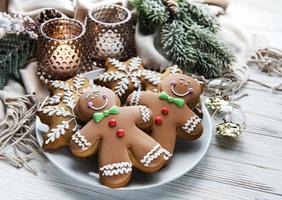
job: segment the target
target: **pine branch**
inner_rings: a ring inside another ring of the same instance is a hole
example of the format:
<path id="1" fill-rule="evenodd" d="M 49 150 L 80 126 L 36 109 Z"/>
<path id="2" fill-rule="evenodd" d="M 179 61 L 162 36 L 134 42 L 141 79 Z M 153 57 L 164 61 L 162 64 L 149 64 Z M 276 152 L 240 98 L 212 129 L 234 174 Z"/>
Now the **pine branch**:
<path id="1" fill-rule="evenodd" d="M 198 61 L 194 70 L 194 72 L 196 72 L 198 74 L 204 75 L 204 77 L 209 78 L 214 78 L 219 77 L 222 73 L 222 69 L 220 65 L 217 65 L 217 60 L 209 54 L 208 53 L 198 52 Z"/>
<path id="2" fill-rule="evenodd" d="M 162 0 L 134 0 L 134 4 L 138 12 L 140 28 L 142 32 L 153 33 L 156 28 L 160 27 L 161 44 L 165 54 L 168 59 L 181 67 L 184 71 L 193 71 L 206 77 L 217 77 L 222 75 L 222 72 L 229 68 L 234 59 L 232 52 L 221 42 L 217 39 L 215 34 L 219 29 L 219 25 L 214 15 L 210 14 L 206 7 L 191 1 L 183 0 L 177 0 L 178 6 L 178 10 L 177 15 L 168 12 L 166 5 L 162 4 Z"/>
<path id="3" fill-rule="evenodd" d="M 191 68 L 195 72 L 202 75 L 206 77 L 217 77 L 221 75 L 224 70 L 228 69 L 234 58 L 231 52 L 221 43 L 217 39 L 215 35 L 208 30 L 202 28 L 196 24 L 189 26 L 183 22 L 174 20 L 171 24 L 167 24 L 162 27 L 161 32 L 161 41 L 162 47 L 165 51 L 167 58 L 169 59 L 186 71 L 191 71 Z"/>
<path id="4" fill-rule="evenodd" d="M 211 32 L 216 33 L 219 29 L 219 25 L 215 16 L 213 15 L 208 11 L 206 6 L 199 3 L 194 2 L 185 0 L 178 0 L 181 16 L 182 21 L 186 22 L 190 22 L 192 19 L 193 23 L 195 23 L 199 25 L 205 27 L 203 28 L 208 28 Z"/>
<path id="5" fill-rule="evenodd" d="M 133 0 L 133 4 L 139 14 L 139 16 L 142 15 L 144 20 L 150 24 L 159 24 L 159 25 L 163 24 L 167 22 L 169 18 L 169 13 L 166 8 L 162 3 L 161 0 Z"/>
<path id="6" fill-rule="evenodd" d="M 167 24 L 162 27 L 161 32 L 161 41 L 162 47 L 166 52 L 166 56 L 174 62 L 180 66 L 184 67 L 185 68 L 193 68 L 193 67 L 197 62 L 197 52 L 194 50 L 193 45 L 194 47 L 195 38 L 190 35 L 186 34 L 185 30 L 178 21 L 174 21 L 170 24 Z"/>
<path id="7" fill-rule="evenodd" d="M 209 30 L 205 29 L 202 28 L 197 25 L 193 25 L 189 27 L 187 27 L 191 33 L 195 38 L 197 42 L 197 46 L 201 48 L 205 52 L 207 52 L 217 60 L 216 64 L 221 66 L 223 69 L 227 69 L 235 59 L 234 55 L 232 53 L 225 45 L 225 44 L 219 41 L 214 34 L 212 34 Z"/>

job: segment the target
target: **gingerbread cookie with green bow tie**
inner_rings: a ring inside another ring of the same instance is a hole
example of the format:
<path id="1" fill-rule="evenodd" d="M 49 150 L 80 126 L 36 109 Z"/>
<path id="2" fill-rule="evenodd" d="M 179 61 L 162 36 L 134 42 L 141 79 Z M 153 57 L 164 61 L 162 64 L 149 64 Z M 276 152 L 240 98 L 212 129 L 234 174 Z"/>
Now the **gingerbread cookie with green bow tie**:
<path id="1" fill-rule="evenodd" d="M 147 92 L 141 92 L 137 91 L 130 95 L 127 101 L 127 105 L 143 105 L 147 107 L 152 111 L 153 119 L 153 123 L 150 129 L 150 134 L 165 150 L 165 154 L 167 158 L 171 157 L 174 151 L 176 139 L 176 136 L 188 140 L 194 140 L 199 138 L 203 131 L 203 127 L 201 123 L 201 119 L 189 108 L 189 105 L 196 105 L 199 100 L 201 92 L 201 88 L 199 83 L 191 77 L 183 74 L 175 74 L 167 77 L 162 81 L 160 86 L 161 92 L 159 93 Z"/>
<path id="2" fill-rule="evenodd" d="M 75 109 L 78 118 L 88 123 L 73 135 L 69 146 L 73 154 L 79 157 L 88 157 L 98 152 L 98 162 L 100 181 L 105 185 L 113 188 L 125 186 L 129 181 L 131 177 L 133 167 L 145 172 L 154 172 L 159 170 L 162 166 L 166 159 L 161 145 L 139 128 L 148 128 L 152 124 L 151 112 L 146 106 L 139 106 L 119 107 L 119 100 L 112 90 L 102 87 L 94 87 L 81 96 Z"/>
<path id="3" fill-rule="evenodd" d="M 159 80 L 157 84 L 153 84 L 149 82 L 144 82 L 145 87 L 146 91 L 150 91 L 158 93 L 159 91 L 160 93 L 160 85 L 162 80 L 171 75 L 179 74 L 183 74 L 183 72 L 177 65 L 173 65 L 173 66 L 167 68 L 161 73 L 153 72 L 160 78 L 158 78 Z"/>

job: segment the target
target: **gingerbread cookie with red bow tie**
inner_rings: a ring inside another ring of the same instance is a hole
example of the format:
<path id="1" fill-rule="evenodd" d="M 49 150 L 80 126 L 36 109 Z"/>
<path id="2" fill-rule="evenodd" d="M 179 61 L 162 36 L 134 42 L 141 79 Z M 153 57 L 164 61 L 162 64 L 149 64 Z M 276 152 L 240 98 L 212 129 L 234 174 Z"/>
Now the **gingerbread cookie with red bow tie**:
<path id="1" fill-rule="evenodd" d="M 174 151 L 176 139 L 176 136 L 188 140 L 194 140 L 199 138 L 203 131 L 203 127 L 201 123 L 201 119 L 189 108 L 189 105 L 196 105 L 199 100 L 201 92 L 201 88 L 199 83 L 191 77 L 183 74 L 177 74 L 173 75 L 170 75 L 162 81 L 160 86 L 161 92 L 159 93 L 137 91 L 130 95 L 127 101 L 127 105 L 143 105 L 147 107 L 152 111 L 153 117 L 153 123 L 150 129 L 150 135 L 166 150 L 165 152 L 167 157 L 171 157 Z"/>
<path id="2" fill-rule="evenodd" d="M 105 185 L 113 188 L 125 186 L 129 181 L 131 177 L 133 167 L 145 172 L 154 172 L 159 170 L 162 166 L 166 158 L 163 154 L 163 149 L 154 139 L 140 129 L 149 127 L 152 123 L 151 112 L 147 107 L 143 106 L 118 107 L 119 102 L 114 92 L 109 89 L 102 87 L 94 87 L 82 95 L 75 109 L 78 117 L 84 121 L 89 121 L 86 125 L 74 134 L 70 143 L 70 148 L 73 154 L 79 157 L 88 157 L 98 152 L 98 161 L 100 181 Z"/>

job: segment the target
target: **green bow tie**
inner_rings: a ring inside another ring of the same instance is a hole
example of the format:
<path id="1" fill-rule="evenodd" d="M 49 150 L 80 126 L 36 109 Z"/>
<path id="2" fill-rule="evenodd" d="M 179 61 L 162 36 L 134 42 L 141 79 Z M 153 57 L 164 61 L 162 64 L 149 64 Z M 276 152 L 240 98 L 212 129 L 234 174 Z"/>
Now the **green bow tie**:
<path id="1" fill-rule="evenodd" d="M 185 101 L 183 99 L 179 98 L 174 98 L 170 96 L 165 92 L 161 92 L 159 96 L 160 99 L 165 100 L 169 103 L 171 104 L 172 103 L 176 105 L 176 106 L 181 108 L 185 105 Z"/>
<path id="2" fill-rule="evenodd" d="M 116 106 L 114 106 L 108 110 L 106 110 L 103 112 L 94 113 L 93 116 L 93 120 L 97 123 L 98 123 L 110 115 L 117 115 L 121 112 L 119 112 L 119 108 Z"/>

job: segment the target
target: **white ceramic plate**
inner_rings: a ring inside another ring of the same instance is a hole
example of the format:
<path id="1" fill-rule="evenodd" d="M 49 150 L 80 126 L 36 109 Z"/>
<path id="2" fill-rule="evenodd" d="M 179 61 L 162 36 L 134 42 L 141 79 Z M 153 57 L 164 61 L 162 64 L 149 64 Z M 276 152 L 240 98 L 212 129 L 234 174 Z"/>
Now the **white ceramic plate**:
<path id="1" fill-rule="evenodd" d="M 132 178 L 129 184 L 123 188 L 119 188 L 119 190 L 133 190 L 150 188 L 164 184 L 174 180 L 191 170 L 203 157 L 207 151 L 211 140 L 212 130 L 210 117 L 207 110 L 203 105 L 203 112 L 204 116 L 202 122 L 203 122 L 204 132 L 201 138 L 192 142 L 190 141 L 178 140 L 176 146 L 173 158 L 172 159 L 168 166 L 155 173 L 149 174 L 142 173 L 134 169 Z M 97 157 L 95 156 L 85 160 L 74 157 L 67 148 L 63 148 L 55 152 L 44 152 L 47 158 L 60 170 L 71 177 L 81 182 L 89 184 L 93 186 L 107 188 L 106 186 L 102 185 L 99 181 L 97 166 Z M 42 140 L 43 132 L 48 130 L 48 126 L 41 123 L 39 118 L 37 116 L 36 123 L 36 131 L 38 142 L 42 145 Z M 92 81 L 97 75 L 97 73 L 90 73 L 86 76 Z M 90 176 L 89 172 L 94 175 Z"/>

